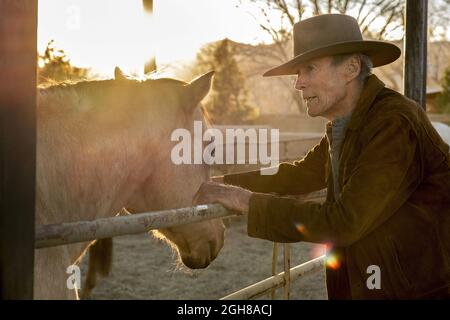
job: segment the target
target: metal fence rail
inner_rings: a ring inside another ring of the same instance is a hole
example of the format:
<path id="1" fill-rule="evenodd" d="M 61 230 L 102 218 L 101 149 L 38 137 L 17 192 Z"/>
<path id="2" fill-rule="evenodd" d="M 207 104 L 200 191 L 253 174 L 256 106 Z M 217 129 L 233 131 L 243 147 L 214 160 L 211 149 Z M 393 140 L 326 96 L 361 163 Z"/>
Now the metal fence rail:
<path id="1" fill-rule="evenodd" d="M 221 300 L 245 300 L 254 299 L 271 292 L 271 290 L 278 288 L 285 285 L 285 276 L 283 271 L 277 275 L 268 278 L 221 298 Z M 297 266 L 290 269 L 290 280 L 291 282 L 307 274 L 311 273 L 315 271 L 319 271 L 324 265 L 325 261 L 325 254 L 319 257 Z"/>
<path id="2" fill-rule="evenodd" d="M 219 204 L 210 204 L 191 207 L 143 213 L 98 219 L 91 221 L 84 221 L 56 224 L 43 225 L 36 228 L 35 237 L 35 249 L 44 248 L 88 241 L 124 235 L 142 233 L 150 230 L 170 227 L 212 219 L 236 215 L 237 213 L 228 210 Z M 305 275 L 319 270 L 324 265 L 325 255 L 289 269 L 289 264 L 285 264 L 285 271 L 221 298 L 225 300 L 244 300 L 253 299 L 269 293 L 277 288 L 285 286 L 285 291 L 289 292 L 289 283 Z M 307 196 L 307 198 L 324 201 L 322 195 L 316 192 Z M 285 252 L 285 260 L 289 258 L 289 254 Z"/>
<path id="3" fill-rule="evenodd" d="M 226 209 L 221 205 L 215 204 L 183 208 L 143 213 L 99 219 L 91 221 L 84 221 L 67 223 L 43 225 L 36 228 L 35 237 L 35 248 L 42 248 L 69 244 L 124 235 L 142 233 L 154 229 L 164 228 L 211 219 L 235 215 L 237 214 Z"/>

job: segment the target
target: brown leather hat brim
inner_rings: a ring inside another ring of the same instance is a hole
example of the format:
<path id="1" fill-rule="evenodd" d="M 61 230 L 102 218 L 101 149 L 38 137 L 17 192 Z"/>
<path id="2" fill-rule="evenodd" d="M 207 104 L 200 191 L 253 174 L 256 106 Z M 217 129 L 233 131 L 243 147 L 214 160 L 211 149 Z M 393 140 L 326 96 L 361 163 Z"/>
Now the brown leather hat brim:
<path id="1" fill-rule="evenodd" d="M 342 54 L 361 53 L 370 57 L 374 67 L 382 66 L 393 62 L 399 58 L 401 54 L 401 50 L 396 46 L 388 42 L 380 41 L 375 41 L 363 40 L 361 41 L 352 41 L 336 43 L 328 46 L 314 49 L 301 54 L 295 57 L 289 61 L 279 66 L 269 70 L 263 74 L 263 77 L 285 75 L 293 75 L 297 74 L 296 67 L 303 62 L 322 57 Z"/>

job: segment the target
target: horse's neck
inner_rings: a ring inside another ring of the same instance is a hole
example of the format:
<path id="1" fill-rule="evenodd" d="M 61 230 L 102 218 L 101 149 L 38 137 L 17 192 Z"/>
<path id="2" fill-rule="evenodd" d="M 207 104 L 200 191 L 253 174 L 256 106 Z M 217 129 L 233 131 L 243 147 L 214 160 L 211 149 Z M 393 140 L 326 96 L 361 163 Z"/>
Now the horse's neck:
<path id="1" fill-rule="evenodd" d="M 56 126 L 38 129 L 37 180 L 38 201 L 37 223 L 58 223 L 69 221 L 90 220 L 114 215 L 125 205 L 125 201 L 138 185 L 140 176 L 145 166 L 144 148 L 135 141 L 127 141 L 115 134 L 101 136 L 83 135 L 76 140 L 62 130 L 57 130 Z"/>
<path id="2" fill-rule="evenodd" d="M 55 139 L 56 135 L 64 134 L 62 130 L 44 130 L 38 131 L 36 221 L 36 225 L 93 220 L 116 215 L 124 206 L 129 196 L 139 185 L 139 173 L 144 174 L 143 170 L 146 164 L 140 146 L 131 142 L 127 145 L 121 145 L 120 141 L 114 141 L 115 137 L 84 139 L 73 141 L 70 136 Z M 67 245 L 68 254 L 71 258 L 73 263 L 82 253 L 86 247 L 87 243 Z"/>

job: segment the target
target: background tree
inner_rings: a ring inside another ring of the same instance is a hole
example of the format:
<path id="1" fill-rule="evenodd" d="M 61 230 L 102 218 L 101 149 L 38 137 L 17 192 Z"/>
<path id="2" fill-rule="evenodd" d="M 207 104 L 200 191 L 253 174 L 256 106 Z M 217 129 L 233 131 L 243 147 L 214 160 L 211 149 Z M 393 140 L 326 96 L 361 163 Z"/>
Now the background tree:
<path id="1" fill-rule="evenodd" d="M 260 26 L 271 38 L 274 43 L 278 44 L 279 53 L 279 58 L 284 62 L 289 56 L 290 52 L 286 52 L 286 42 L 290 41 L 293 25 L 303 19 L 305 15 L 312 16 L 329 13 L 335 13 L 348 14 L 354 16 L 357 20 L 365 37 L 373 39 L 384 39 L 389 37 L 395 30 L 403 28 L 405 4 L 405 0 L 293 0 L 240 0 L 241 5 L 251 3 L 256 10 L 260 13 L 257 18 L 254 14 L 254 19 L 258 22 Z M 279 21 L 274 21 L 274 17 L 278 17 Z M 380 24 L 381 20 L 385 22 Z"/>
<path id="2" fill-rule="evenodd" d="M 48 43 L 43 55 L 38 55 L 38 84 L 57 83 L 65 81 L 74 81 L 83 80 L 90 76 L 90 69 L 76 67 L 71 64 L 70 60 L 64 51 L 59 49 L 56 49 L 54 45 L 54 40 L 52 40 Z"/>
<path id="3" fill-rule="evenodd" d="M 323 14 L 332 13 L 348 14 L 356 18 L 361 28 L 364 38 L 373 39 L 403 40 L 403 29 L 405 18 L 404 14 L 406 1 L 402 0 L 240 0 L 241 7 L 246 8 L 260 26 L 262 30 L 269 36 L 273 43 L 270 49 L 264 52 L 264 56 L 280 63 L 288 61 L 292 55 L 291 37 L 294 24 L 307 17 Z M 429 27 L 431 35 L 442 29 L 446 31 L 450 17 L 450 0 L 431 0 L 429 4 Z M 300 111 L 304 108 L 300 95 L 293 91 L 293 98 Z M 287 86 L 291 86 L 291 80 L 284 77 Z M 401 36 L 396 38 L 397 34 Z"/>
<path id="4" fill-rule="evenodd" d="M 436 99 L 436 101 L 437 111 L 441 113 L 450 113 L 450 67 L 448 67 L 445 72 L 444 76 L 441 81 L 442 91 Z"/>
<path id="5" fill-rule="evenodd" d="M 226 39 L 209 44 L 202 48 L 197 56 L 197 66 L 195 72 L 198 74 L 213 70 L 215 70 L 214 80 L 212 90 L 207 101 L 205 102 L 205 106 L 209 113 L 214 123 L 221 124 L 243 123 L 248 122 L 258 117 L 259 111 L 256 107 L 252 106 L 248 103 L 248 94 L 245 85 L 245 80 L 236 60 L 234 49 L 230 40 Z"/>

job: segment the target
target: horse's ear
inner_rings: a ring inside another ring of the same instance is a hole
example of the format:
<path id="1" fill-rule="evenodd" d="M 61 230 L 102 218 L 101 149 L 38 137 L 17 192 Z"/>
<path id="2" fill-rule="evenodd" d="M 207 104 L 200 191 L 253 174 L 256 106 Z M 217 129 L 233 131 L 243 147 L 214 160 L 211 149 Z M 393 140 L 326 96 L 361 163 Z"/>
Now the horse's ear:
<path id="1" fill-rule="evenodd" d="M 126 78 L 122 71 L 119 67 L 116 66 L 114 72 L 115 80 L 126 80 Z"/>
<path id="2" fill-rule="evenodd" d="M 193 107 L 196 107 L 201 100 L 206 96 L 210 89 L 211 88 L 212 78 L 215 72 L 213 71 L 209 71 L 211 72 L 206 73 L 195 79 L 185 86 L 188 88 L 191 101 L 193 102 Z"/>

